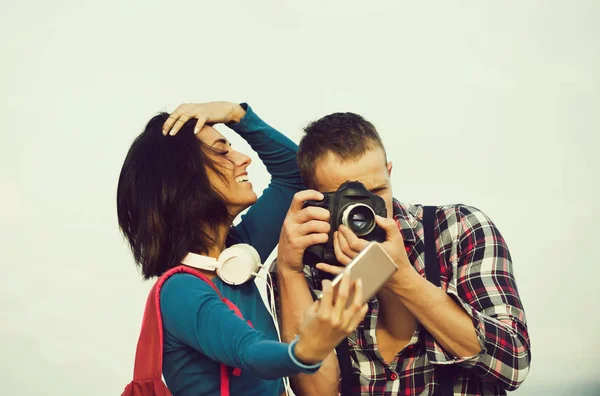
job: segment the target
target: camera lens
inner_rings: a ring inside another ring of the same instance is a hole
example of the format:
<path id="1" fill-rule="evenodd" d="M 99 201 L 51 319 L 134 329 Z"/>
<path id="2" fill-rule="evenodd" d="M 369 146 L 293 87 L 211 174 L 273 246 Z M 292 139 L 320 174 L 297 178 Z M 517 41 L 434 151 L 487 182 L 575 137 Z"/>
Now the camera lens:
<path id="1" fill-rule="evenodd" d="M 342 216 L 342 223 L 353 231 L 358 236 L 363 236 L 369 234 L 374 229 L 376 224 L 374 211 L 368 206 L 364 204 L 358 203 L 350 205 L 344 209 Z"/>

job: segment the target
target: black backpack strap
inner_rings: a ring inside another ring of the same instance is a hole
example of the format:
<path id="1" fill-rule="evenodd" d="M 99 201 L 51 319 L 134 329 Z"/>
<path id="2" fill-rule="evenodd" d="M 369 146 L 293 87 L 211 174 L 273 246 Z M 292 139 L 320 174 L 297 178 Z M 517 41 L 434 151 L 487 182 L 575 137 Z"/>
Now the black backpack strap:
<path id="1" fill-rule="evenodd" d="M 426 279 L 437 287 L 441 287 L 441 278 L 439 264 L 437 260 L 437 252 L 435 242 L 435 235 L 434 228 L 436 212 L 436 206 L 423 206 L 423 221 L 425 245 L 425 267 Z"/>
<path id="2" fill-rule="evenodd" d="M 441 284 L 440 266 L 437 257 L 437 252 L 435 242 L 435 220 L 437 207 L 433 206 L 423 206 L 423 221 L 425 245 L 425 272 L 427 280 L 439 288 Z M 453 396 L 453 381 L 447 368 L 440 367 L 436 367 L 435 374 L 439 377 L 440 389 L 439 396 Z"/>
<path id="3" fill-rule="evenodd" d="M 340 371 L 341 379 L 340 396 L 352 396 L 352 366 L 351 359 L 349 354 L 349 350 L 348 341 L 346 337 L 335 348 Z M 310 288 L 308 288 L 314 301 L 317 299 L 316 293 Z"/>
<path id="4" fill-rule="evenodd" d="M 335 348 L 340 370 L 341 375 L 341 379 L 340 396 L 352 396 L 352 365 L 349 350 L 348 341 L 345 337 L 340 344 Z"/>

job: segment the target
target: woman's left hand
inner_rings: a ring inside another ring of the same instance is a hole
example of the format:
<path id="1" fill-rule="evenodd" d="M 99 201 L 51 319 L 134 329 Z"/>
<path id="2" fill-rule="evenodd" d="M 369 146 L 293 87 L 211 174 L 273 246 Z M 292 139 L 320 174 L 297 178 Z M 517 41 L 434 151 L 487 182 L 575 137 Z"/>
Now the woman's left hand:
<path id="1" fill-rule="evenodd" d="M 207 103 L 188 103 L 179 105 L 171 114 L 163 126 L 163 135 L 175 135 L 182 127 L 185 123 L 191 119 L 198 119 L 194 131 L 195 134 L 199 133 L 205 124 L 236 122 L 240 121 L 245 116 L 245 110 L 239 104 L 230 102 L 209 102 Z"/>
<path id="2" fill-rule="evenodd" d="M 376 216 L 376 224 L 386 232 L 386 240 L 380 245 L 400 268 L 410 265 L 406 252 L 402 236 L 394 219 Z M 343 266 L 347 266 L 367 245 L 369 241 L 362 239 L 357 236 L 346 226 L 340 225 L 338 229 L 334 234 L 333 245 L 336 258 Z M 343 267 L 323 263 L 319 263 L 316 267 L 321 270 L 336 275 L 343 271 Z"/>

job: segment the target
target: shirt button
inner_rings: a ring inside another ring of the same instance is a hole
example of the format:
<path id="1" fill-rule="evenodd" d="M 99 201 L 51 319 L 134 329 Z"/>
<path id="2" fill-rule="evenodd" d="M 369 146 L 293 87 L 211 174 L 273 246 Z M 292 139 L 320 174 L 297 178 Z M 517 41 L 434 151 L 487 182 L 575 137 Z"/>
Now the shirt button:
<path id="1" fill-rule="evenodd" d="M 391 373 L 390 378 L 389 376 L 390 380 L 396 380 L 397 378 L 397 374 L 395 373 Z"/>

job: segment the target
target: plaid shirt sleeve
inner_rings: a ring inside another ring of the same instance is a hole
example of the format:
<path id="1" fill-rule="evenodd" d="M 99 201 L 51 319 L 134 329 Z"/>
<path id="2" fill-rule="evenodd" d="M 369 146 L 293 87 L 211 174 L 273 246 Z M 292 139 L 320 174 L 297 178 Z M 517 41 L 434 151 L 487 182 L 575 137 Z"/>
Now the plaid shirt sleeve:
<path id="1" fill-rule="evenodd" d="M 524 310 L 516 286 L 510 254 L 504 239 L 494 224 L 483 212 L 471 207 L 461 205 L 455 206 L 458 236 L 455 240 L 454 253 L 451 259 L 452 275 L 448 282 L 447 291 L 466 311 L 472 319 L 482 350 L 479 354 L 471 357 L 457 359 L 449 355 L 435 340 L 429 354 L 431 363 L 444 364 L 456 363 L 468 369 L 483 380 L 498 384 L 503 389 L 514 390 L 523 382 L 529 372 L 530 354 L 530 343 Z"/>

